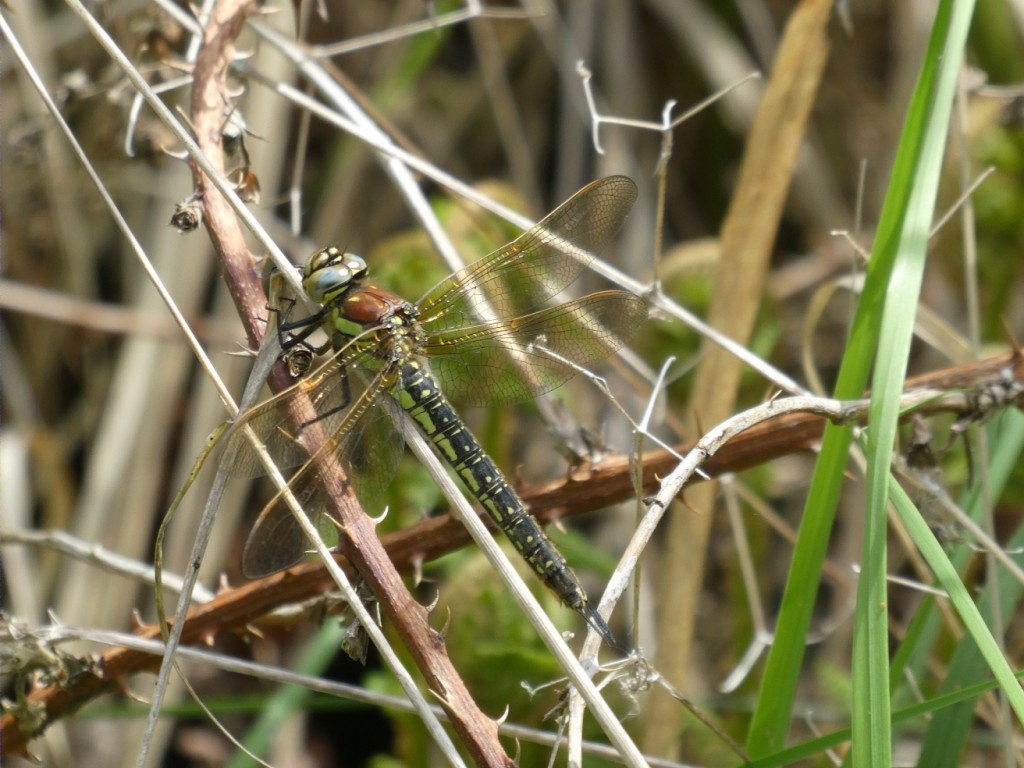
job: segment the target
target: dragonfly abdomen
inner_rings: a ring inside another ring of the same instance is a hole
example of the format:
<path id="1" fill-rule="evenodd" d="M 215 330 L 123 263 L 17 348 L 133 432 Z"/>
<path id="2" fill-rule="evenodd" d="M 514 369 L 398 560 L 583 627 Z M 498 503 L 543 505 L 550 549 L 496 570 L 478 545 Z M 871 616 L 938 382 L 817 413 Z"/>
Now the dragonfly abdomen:
<path id="1" fill-rule="evenodd" d="M 576 611 L 608 641 L 614 643 L 614 637 L 606 624 L 589 603 L 584 590 L 565 560 L 527 510 L 500 470 L 463 423 L 439 387 L 432 374 L 417 361 L 401 363 L 399 402 L 461 479 L 467 488 L 492 517 L 530 566 L 562 601 Z"/>

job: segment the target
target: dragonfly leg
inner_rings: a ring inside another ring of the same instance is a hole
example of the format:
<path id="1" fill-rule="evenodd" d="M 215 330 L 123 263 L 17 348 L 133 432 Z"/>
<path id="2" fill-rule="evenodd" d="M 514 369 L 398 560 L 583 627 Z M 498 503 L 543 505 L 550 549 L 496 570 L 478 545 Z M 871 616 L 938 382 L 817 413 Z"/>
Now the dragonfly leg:
<path id="1" fill-rule="evenodd" d="M 325 317 L 330 313 L 330 307 L 326 306 L 316 313 L 307 317 L 292 321 L 287 319 L 296 304 L 295 299 L 286 299 L 287 307 L 283 309 L 273 308 L 269 309 L 279 315 L 277 330 L 281 346 L 286 355 L 292 350 L 299 348 L 319 355 L 323 354 L 333 347 L 338 347 L 338 333 L 334 333 L 323 345 L 316 347 L 307 343 L 306 339 L 322 327 Z M 319 413 L 317 417 L 301 425 L 302 428 L 322 420 L 347 408 L 351 402 L 351 390 L 346 366 L 341 365 L 338 370 L 341 380 L 341 398 L 338 404 L 326 411 Z M 290 332 L 297 329 L 302 329 L 297 333 Z"/>
<path id="2" fill-rule="evenodd" d="M 287 320 L 296 302 L 292 299 L 286 299 L 288 306 L 284 310 L 270 306 L 269 311 L 278 315 L 277 332 L 282 349 L 286 350 L 304 343 L 307 338 L 322 327 L 324 319 L 329 313 L 329 307 L 324 307 L 316 313 L 307 317 L 292 321 Z M 332 345 L 329 339 L 325 344 L 318 347 L 306 346 L 318 354 L 323 354 Z M 303 329 L 298 333 L 290 333 L 297 329 Z"/>

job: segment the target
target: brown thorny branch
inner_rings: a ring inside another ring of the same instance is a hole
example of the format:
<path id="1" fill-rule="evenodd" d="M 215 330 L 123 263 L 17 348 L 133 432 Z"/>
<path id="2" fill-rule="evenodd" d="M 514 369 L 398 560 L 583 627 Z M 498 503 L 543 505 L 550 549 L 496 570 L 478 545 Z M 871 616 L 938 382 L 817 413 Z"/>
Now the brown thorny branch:
<path id="1" fill-rule="evenodd" d="M 182 643 L 205 642 L 224 630 L 244 632 L 253 620 L 280 607 L 309 600 L 334 586 L 321 562 L 308 561 L 282 572 L 236 587 L 223 590 L 215 599 L 191 611 L 183 631 Z M 34 713 L 32 734 L 21 733 L 16 715 L 6 713 L 0 721 L 0 743 L 4 754 L 24 754 L 28 735 L 34 735 L 99 695 L 118 692 L 129 675 L 158 668 L 160 657 L 129 649 L 115 649 L 103 655 L 95 664 L 68 680 L 36 689 L 26 697 L 24 707 Z M 1017 351 L 940 370 L 907 380 L 907 392 L 925 389 L 961 394 L 957 397 L 936 398 L 933 405 L 919 408 L 916 413 L 951 413 L 961 415 L 961 423 L 984 418 L 993 407 L 1020 406 L 1020 392 L 1024 390 L 1024 355 Z M 562 517 L 575 516 L 632 498 L 634 493 L 625 457 L 612 457 L 595 466 L 578 468 L 571 476 L 524 490 L 521 495 L 533 514 L 543 523 Z M 732 440 L 706 461 L 702 468 L 709 477 L 746 469 L 785 455 L 813 450 L 824 431 L 825 419 L 815 413 L 799 413 L 765 420 Z M 431 560 L 470 542 L 464 527 L 450 515 L 428 519 L 382 538 L 384 557 L 404 573 L 413 572 L 423 560 Z M 643 454 L 643 492 L 652 494 L 679 459 L 663 450 Z M 335 557 L 351 576 L 357 572 L 346 552 Z M 159 627 L 151 626 L 139 630 L 140 637 L 159 639 Z M 435 640 L 431 655 L 444 655 L 443 645 Z M 686 454 L 695 443 L 677 446 L 677 453 Z M 999 392 L 1015 393 L 1008 399 L 1001 399 Z"/>

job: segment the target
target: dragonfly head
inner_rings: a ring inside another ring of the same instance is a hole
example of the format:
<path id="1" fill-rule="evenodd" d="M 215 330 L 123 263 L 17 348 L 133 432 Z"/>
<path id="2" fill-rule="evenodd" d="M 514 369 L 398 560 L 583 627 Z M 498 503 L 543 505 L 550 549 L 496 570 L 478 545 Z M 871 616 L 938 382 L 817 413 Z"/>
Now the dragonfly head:
<path id="1" fill-rule="evenodd" d="M 341 252 L 337 247 L 331 246 L 316 251 L 306 262 L 303 275 L 303 287 L 309 298 L 320 304 L 328 304 L 363 279 L 367 273 L 367 264 L 363 258 L 354 254 Z"/>

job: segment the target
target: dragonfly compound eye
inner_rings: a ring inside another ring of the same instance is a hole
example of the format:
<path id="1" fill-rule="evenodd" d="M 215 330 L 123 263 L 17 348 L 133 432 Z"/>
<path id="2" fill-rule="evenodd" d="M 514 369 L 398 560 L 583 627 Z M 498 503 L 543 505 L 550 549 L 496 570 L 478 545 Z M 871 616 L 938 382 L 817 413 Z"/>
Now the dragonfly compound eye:
<path id="1" fill-rule="evenodd" d="M 308 296 L 313 300 L 322 304 L 331 300 L 336 294 L 347 289 L 366 276 L 367 268 L 365 260 L 360 256 L 349 253 L 343 253 L 334 247 L 320 249 L 312 255 L 307 262 L 304 272 L 303 286 Z"/>

